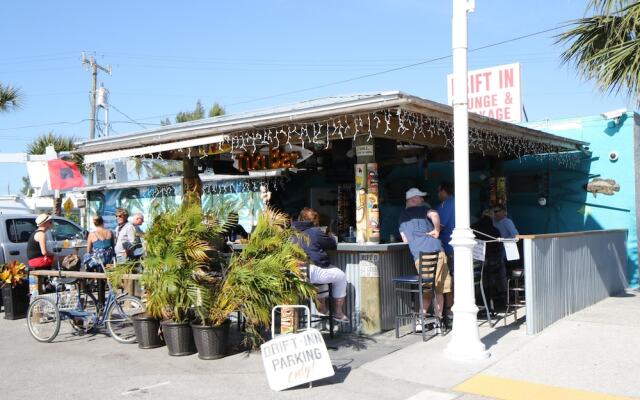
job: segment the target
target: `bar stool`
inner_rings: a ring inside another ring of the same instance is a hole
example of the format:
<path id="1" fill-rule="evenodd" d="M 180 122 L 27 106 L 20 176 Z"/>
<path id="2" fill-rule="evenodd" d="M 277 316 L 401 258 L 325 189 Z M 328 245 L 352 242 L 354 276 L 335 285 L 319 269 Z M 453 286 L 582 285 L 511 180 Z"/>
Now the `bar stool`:
<path id="1" fill-rule="evenodd" d="M 490 315 L 490 309 L 488 305 L 484 289 L 483 279 L 484 271 L 485 261 L 481 261 L 473 260 L 474 282 L 474 286 L 479 287 L 483 303 L 484 304 L 478 307 L 483 307 L 486 314 L 486 318 L 491 327 L 495 326 L 494 325 Z"/>
<path id="2" fill-rule="evenodd" d="M 443 334 L 441 327 L 441 322 L 438 316 L 436 293 L 436 273 L 438 262 L 439 252 L 421 252 L 419 256 L 418 271 L 419 275 L 398 276 L 393 278 L 395 298 L 394 299 L 394 305 L 396 313 L 395 318 L 395 330 L 396 338 L 399 338 L 399 333 L 400 321 L 411 317 L 413 325 L 412 332 L 416 334 L 416 321 L 422 326 L 422 335 L 423 341 L 426 340 L 426 330 L 424 326 L 426 321 L 426 315 L 423 302 L 423 294 L 426 291 L 431 293 L 432 301 L 432 311 L 436 329 L 436 334 Z M 399 298 L 404 293 L 409 293 L 412 297 L 417 294 L 419 298 L 419 311 L 412 310 L 406 313 L 399 309 Z"/>
<path id="3" fill-rule="evenodd" d="M 507 291 L 506 308 L 504 318 L 504 325 L 506 326 L 506 322 L 508 314 L 513 314 L 516 322 L 518 318 L 517 313 L 518 308 L 525 306 L 526 299 L 525 296 L 524 273 L 524 269 L 518 268 L 512 270 L 510 276 L 507 280 Z M 509 312 L 511 308 L 513 311 Z"/>

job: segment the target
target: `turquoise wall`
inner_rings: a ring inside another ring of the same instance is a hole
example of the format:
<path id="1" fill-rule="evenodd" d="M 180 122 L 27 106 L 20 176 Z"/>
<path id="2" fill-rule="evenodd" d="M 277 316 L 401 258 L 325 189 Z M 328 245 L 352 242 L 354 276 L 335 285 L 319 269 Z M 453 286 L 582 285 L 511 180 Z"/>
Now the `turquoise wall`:
<path id="1" fill-rule="evenodd" d="M 509 212 L 520 229 L 534 233 L 546 233 L 606 229 L 627 229 L 629 233 L 627 242 L 630 286 L 638 288 L 638 253 L 635 179 L 637 167 L 634 160 L 635 132 L 634 112 L 623 114 L 619 121 L 605 120 L 601 115 L 576 118 L 527 123 L 523 125 L 556 135 L 588 142 L 591 156 L 578 153 L 574 154 L 575 159 L 568 166 L 561 158 L 549 156 L 533 156 L 505 163 L 505 175 L 509 176 L 508 180 L 517 179 L 518 174 L 535 172 L 548 172 L 549 181 L 548 206 L 540 207 L 530 200 L 512 194 L 508 200 Z M 621 189 L 612 195 L 598 194 L 594 195 L 586 191 L 584 187 L 593 178 L 614 179 Z M 618 154 L 617 161 L 611 161 L 608 156 L 612 151 Z"/>

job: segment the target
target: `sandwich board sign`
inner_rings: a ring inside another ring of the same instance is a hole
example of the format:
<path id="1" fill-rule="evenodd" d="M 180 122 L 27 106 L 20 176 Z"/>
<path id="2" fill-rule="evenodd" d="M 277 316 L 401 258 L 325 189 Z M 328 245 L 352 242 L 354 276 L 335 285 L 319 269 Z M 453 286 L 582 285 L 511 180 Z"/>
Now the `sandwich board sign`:
<path id="1" fill-rule="evenodd" d="M 269 385 L 272 390 L 279 391 L 331 376 L 335 374 L 323 337 L 317 329 L 308 329 L 301 333 L 281 335 L 261 345 L 261 354 Z"/>

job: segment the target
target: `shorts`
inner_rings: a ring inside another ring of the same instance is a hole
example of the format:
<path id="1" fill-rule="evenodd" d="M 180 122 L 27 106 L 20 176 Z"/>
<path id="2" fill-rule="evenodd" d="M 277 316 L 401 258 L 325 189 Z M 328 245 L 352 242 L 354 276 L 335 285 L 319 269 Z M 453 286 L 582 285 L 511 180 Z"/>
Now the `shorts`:
<path id="1" fill-rule="evenodd" d="M 435 289 L 437 294 L 441 294 L 448 293 L 452 292 L 452 280 L 449 271 L 447 263 L 447 257 L 445 253 L 441 251 L 438 256 L 438 262 L 436 270 L 436 287 Z M 415 260 L 416 271 L 419 267 L 419 260 Z"/>
<path id="2" fill-rule="evenodd" d="M 453 279 L 454 271 L 454 253 L 446 253 L 446 258 L 449 271 L 450 274 L 452 279 Z"/>
<path id="3" fill-rule="evenodd" d="M 50 269 L 52 266 L 54 261 L 52 256 L 46 255 L 34 258 L 28 260 L 29 267 L 32 269 Z"/>

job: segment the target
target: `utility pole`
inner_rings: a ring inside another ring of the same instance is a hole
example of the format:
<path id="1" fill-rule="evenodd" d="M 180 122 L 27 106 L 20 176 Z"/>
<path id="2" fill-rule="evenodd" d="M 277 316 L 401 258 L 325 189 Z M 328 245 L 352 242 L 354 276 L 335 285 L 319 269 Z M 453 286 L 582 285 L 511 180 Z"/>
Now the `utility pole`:
<path id="1" fill-rule="evenodd" d="M 96 97 L 97 77 L 98 69 L 111 75 L 112 70 L 111 65 L 107 65 L 107 67 L 103 67 L 96 62 L 92 54 L 88 60 L 85 53 L 86 52 L 82 52 L 82 63 L 88 68 L 86 69 L 91 69 L 92 75 L 91 105 L 90 120 L 90 127 L 89 138 L 90 140 L 95 138 L 95 127 L 96 123 L 95 119 L 96 111 Z M 89 172 L 88 180 L 88 184 L 91 185 L 93 184 L 93 174 Z"/>

